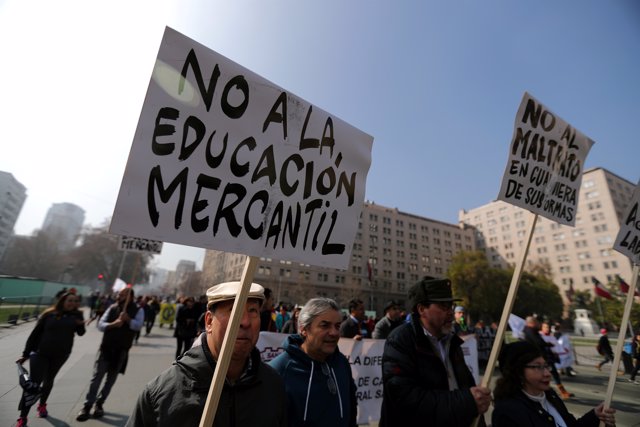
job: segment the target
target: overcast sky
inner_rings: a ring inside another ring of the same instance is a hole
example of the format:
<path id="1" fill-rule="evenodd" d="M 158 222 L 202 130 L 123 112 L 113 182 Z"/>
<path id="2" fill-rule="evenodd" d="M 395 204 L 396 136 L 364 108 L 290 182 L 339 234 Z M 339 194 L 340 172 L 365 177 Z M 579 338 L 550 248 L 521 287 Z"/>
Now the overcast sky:
<path id="1" fill-rule="evenodd" d="M 0 167 L 26 186 L 28 196 L 14 231 L 25 235 L 40 227 L 52 203 L 71 202 L 86 210 L 86 224 L 99 225 L 111 218 L 138 119 L 164 28 L 168 25 L 374 137 L 372 163 L 367 181 L 366 198 L 379 204 L 450 223 L 457 223 L 459 210 L 475 208 L 496 199 L 506 163 L 514 117 L 525 90 L 596 142 L 586 161 L 586 167 L 603 167 L 634 183 L 638 182 L 640 150 L 637 131 L 640 113 L 640 2 L 631 0 L 610 2 L 593 0 L 520 2 L 508 1 L 426 1 L 324 0 L 320 2 L 268 0 L 242 1 L 72 1 L 0 0 L 0 139 L 2 146 Z M 203 263 L 203 250 L 168 244 L 156 262 L 158 266 L 173 270 L 181 258 Z"/>

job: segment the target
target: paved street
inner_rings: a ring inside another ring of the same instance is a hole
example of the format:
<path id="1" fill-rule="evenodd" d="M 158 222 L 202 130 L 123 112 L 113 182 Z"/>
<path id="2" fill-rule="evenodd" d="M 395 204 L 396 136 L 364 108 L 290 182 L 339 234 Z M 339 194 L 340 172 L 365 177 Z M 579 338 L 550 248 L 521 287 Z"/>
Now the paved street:
<path id="1" fill-rule="evenodd" d="M 92 323 L 83 337 L 76 338 L 72 354 L 59 373 L 48 403 L 49 417 L 45 419 L 38 418 L 34 407 L 29 417 L 29 427 L 49 427 L 84 426 L 89 427 L 124 426 L 131 412 L 137 396 L 146 383 L 171 364 L 175 349 L 175 340 L 172 336 L 172 330 L 155 327 L 150 337 L 141 336 L 139 343 L 132 348 L 126 374 L 120 375 L 105 405 L 106 416 L 99 420 L 91 419 L 83 423 L 75 421 L 75 416 L 82 406 L 88 387 L 96 350 L 100 342 L 101 334 Z M 21 393 L 14 361 L 19 357 L 34 321 L 9 328 L 0 328 L 0 426 L 13 426 L 18 416 L 17 408 Z M 610 364 L 599 373 L 594 366 L 597 356 L 594 349 L 578 347 L 580 365 L 576 367 L 579 376 L 564 379 L 567 389 L 577 395 L 566 404 L 574 415 L 580 416 L 605 398 Z M 613 406 L 617 409 L 618 426 L 640 426 L 640 386 L 626 382 L 626 377 L 619 377 L 614 396 Z"/>

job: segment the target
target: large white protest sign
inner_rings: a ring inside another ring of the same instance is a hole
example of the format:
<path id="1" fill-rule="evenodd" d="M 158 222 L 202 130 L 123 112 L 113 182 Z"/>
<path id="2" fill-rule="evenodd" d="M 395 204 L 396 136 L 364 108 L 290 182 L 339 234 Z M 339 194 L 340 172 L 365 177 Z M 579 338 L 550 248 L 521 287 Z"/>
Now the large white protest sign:
<path id="1" fill-rule="evenodd" d="M 371 160 L 372 137 L 204 46 L 167 27 L 163 38 L 136 131 L 110 228 L 112 233 L 239 253 L 259 257 L 270 257 L 344 269 L 348 267 L 351 247 L 364 199 L 366 178 Z"/>
<path id="2" fill-rule="evenodd" d="M 625 255 L 635 264 L 640 264 L 640 214 L 639 210 L 640 202 L 640 182 L 634 190 L 632 197 L 628 205 L 627 211 L 623 217 L 619 232 L 614 245 L 614 249 Z"/>
<path id="3" fill-rule="evenodd" d="M 358 409 L 357 424 L 366 424 L 378 422 L 380 418 L 383 394 L 382 373 L 382 358 L 385 340 L 364 339 L 359 341 L 348 339 L 340 339 L 338 344 L 340 352 L 346 356 L 351 365 L 352 375 L 357 388 L 356 396 L 358 403 Z M 288 335 L 279 333 L 261 332 L 256 346 L 260 353 L 263 361 L 268 362 L 284 351 L 283 344 Z M 473 334 L 463 337 L 465 341 L 462 348 L 466 364 L 473 374 L 477 383 L 478 375 L 477 340 Z"/>
<path id="4" fill-rule="evenodd" d="M 525 92 L 516 116 L 509 156 L 498 198 L 506 202 L 526 209 L 561 224 L 574 225 L 577 210 L 578 198 L 585 158 L 594 142 L 552 112 L 529 94 Z"/>
<path id="5" fill-rule="evenodd" d="M 122 251 L 136 252 L 140 253 L 157 254 L 161 254 L 163 243 L 164 242 L 152 240 L 128 236 L 119 236 L 118 249 Z"/>

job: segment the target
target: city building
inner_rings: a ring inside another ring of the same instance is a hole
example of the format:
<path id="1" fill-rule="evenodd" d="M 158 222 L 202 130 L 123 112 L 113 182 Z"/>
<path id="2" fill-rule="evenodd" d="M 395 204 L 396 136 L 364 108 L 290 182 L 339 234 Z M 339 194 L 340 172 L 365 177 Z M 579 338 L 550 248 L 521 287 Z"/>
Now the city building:
<path id="1" fill-rule="evenodd" d="M 425 275 L 440 277 L 444 276 L 454 254 L 458 252 L 475 250 L 474 229 L 422 217 L 365 201 L 352 250 L 350 263 L 347 270 L 325 268 L 283 260 L 261 258 L 254 276 L 254 281 L 272 289 L 276 303 L 302 304 L 312 297 L 322 296 L 334 299 L 345 309 L 350 299 L 357 298 L 364 301 L 367 310 L 375 310 L 380 317 L 385 302 L 394 299 L 406 306 L 407 290 Z M 243 255 L 207 250 L 203 265 L 203 279 L 208 283 L 216 283 L 233 280 L 240 280 L 246 259 Z"/>
<path id="2" fill-rule="evenodd" d="M 560 225 L 539 215 L 526 261 L 526 269 L 537 265 L 550 267 L 553 281 L 559 286 L 561 294 L 567 304 L 567 290 L 587 290 L 593 292 L 592 276 L 604 283 L 614 281 L 616 273 L 627 281 L 631 280 L 632 265 L 629 259 L 612 248 L 628 204 L 636 185 L 602 168 L 593 168 L 584 172 L 578 199 L 575 227 Z M 486 205 L 459 213 L 459 222 L 476 228 L 476 246 L 485 253 L 492 266 L 502 268 L 513 267 L 523 247 L 532 213 L 501 201 L 495 201 Z"/>
<path id="3" fill-rule="evenodd" d="M 14 178 L 11 173 L 0 171 L 0 260 L 2 259 L 14 233 L 14 227 L 26 198 L 26 187 Z"/>
<path id="4" fill-rule="evenodd" d="M 48 211 L 42 226 L 42 231 L 48 234 L 56 240 L 59 251 L 67 251 L 73 248 L 81 232 L 85 217 L 85 213 L 83 209 L 76 205 L 71 203 L 54 203 Z"/>

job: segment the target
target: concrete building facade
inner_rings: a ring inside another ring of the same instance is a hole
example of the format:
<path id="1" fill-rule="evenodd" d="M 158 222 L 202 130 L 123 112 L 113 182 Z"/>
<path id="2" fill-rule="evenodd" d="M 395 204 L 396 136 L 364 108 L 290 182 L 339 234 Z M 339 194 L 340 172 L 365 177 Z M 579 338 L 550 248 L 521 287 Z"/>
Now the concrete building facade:
<path id="1" fill-rule="evenodd" d="M 14 228 L 26 198 L 26 187 L 13 177 L 11 173 L 0 171 L 0 260 L 2 259 L 14 233 Z"/>
<path id="2" fill-rule="evenodd" d="M 426 275 L 437 277 L 444 277 L 454 253 L 476 249 L 474 231 L 471 227 L 455 225 L 422 217 L 365 201 L 352 250 L 350 263 L 347 270 L 330 269 L 288 261 L 261 258 L 253 280 L 272 289 L 276 303 L 281 302 L 302 304 L 312 297 L 321 296 L 335 299 L 341 307 L 346 307 L 350 299 L 355 298 L 363 300 L 367 309 L 376 311 L 380 316 L 385 302 L 391 299 L 397 300 L 400 304 L 407 305 L 407 293 L 410 287 Z M 203 265 L 203 280 L 211 284 L 240 279 L 247 256 L 207 250 Z"/>
<path id="3" fill-rule="evenodd" d="M 54 203 L 48 211 L 42 226 L 42 231 L 47 233 L 55 239 L 60 250 L 67 251 L 73 248 L 81 232 L 85 217 L 85 211 L 77 205 L 70 203 Z"/>
<path id="4" fill-rule="evenodd" d="M 593 168 L 584 172 L 579 197 L 575 227 L 560 225 L 539 215 L 526 262 L 526 269 L 537 265 L 549 265 L 554 283 L 559 286 L 563 299 L 568 302 L 566 293 L 572 287 L 574 291 L 587 290 L 593 293 L 592 276 L 605 284 L 614 280 L 617 273 L 627 281 L 631 280 L 632 265 L 628 258 L 612 249 L 617 234 L 635 185 L 603 168 Z M 459 222 L 476 228 L 475 238 L 478 249 L 484 251 L 491 265 L 500 268 L 514 267 L 523 246 L 533 213 L 501 201 L 495 201 L 486 205 L 466 211 L 459 211 Z"/>

